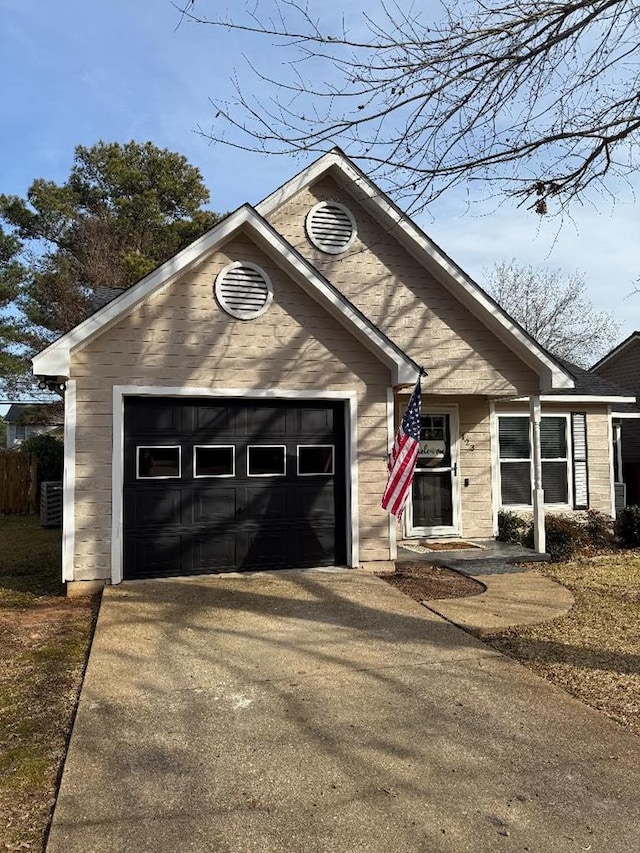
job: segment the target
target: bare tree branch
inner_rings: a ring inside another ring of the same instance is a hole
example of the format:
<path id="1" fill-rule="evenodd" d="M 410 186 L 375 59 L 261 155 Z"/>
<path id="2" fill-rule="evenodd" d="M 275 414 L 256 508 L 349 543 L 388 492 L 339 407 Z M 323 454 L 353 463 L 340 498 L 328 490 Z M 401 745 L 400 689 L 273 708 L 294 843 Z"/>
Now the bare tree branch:
<path id="1" fill-rule="evenodd" d="M 259 88 L 237 86 L 229 102 L 215 102 L 216 120 L 205 136 L 238 148 L 274 153 L 326 150 L 334 144 L 342 144 L 415 213 L 452 186 L 478 180 L 499 189 L 542 214 L 548 211 L 551 200 L 556 211 L 585 198 L 588 189 L 612 192 L 637 169 L 640 122 L 640 5 L 634 0 L 472 0 L 446 5 L 436 21 L 397 3 L 381 3 L 378 16 L 361 15 L 336 31 L 330 31 L 299 0 L 271 0 L 271 15 L 263 11 L 269 3 L 252 4 L 230 18 L 205 16 L 206 0 L 185 0 L 179 8 L 181 20 L 273 39 L 285 62 L 281 78 L 252 66 Z"/>

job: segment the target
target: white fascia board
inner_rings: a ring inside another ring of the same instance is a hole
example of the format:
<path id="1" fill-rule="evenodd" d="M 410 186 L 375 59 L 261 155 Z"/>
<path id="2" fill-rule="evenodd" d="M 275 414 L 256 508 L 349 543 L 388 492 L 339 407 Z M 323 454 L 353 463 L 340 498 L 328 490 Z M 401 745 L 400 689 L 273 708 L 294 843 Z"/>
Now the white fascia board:
<path id="1" fill-rule="evenodd" d="M 419 369 L 408 356 L 396 350 L 378 329 L 356 312 L 354 308 L 325 282 L 309 263 L 305 261 L 248 205 L 244 205 L 204 235 L 41 352 L 33 358 L 33 371 L 35 375 L 69 376 L 71 352 L 89 341 L 127 314 L 143 301 L 170 283 L 245 226 L 249 227 L 272 258 L 333 316 L 355 336 L 380 360 L 389 367 L 395 384 L 411 383 L 416 381 Z"/>
<path id="2" fill-rule="evenodd" d="M 69 374 L 69 361 L 70 351 L 68 346 L 60 339 L 32 359 L 33 371 L 34 375 L 58 376 L 68 378 Z"/>
<path id="3" fill-rule="evenodd" d="M 265 218 L 284 203 L 314 181 L 333 166 L 340 165 L 342 159 L 337 152 L 330 152 L 322 156 L 308 167 L 288 181 L 256 205 L 255 209 L 259 215 Z"/>
<path id="4" fill-rule="evenodd" d="M 611 416 L 620 419 L 636 419 L 640 418 L 640 412 L 620 412 L 616 411 L 614 407 L 611 407 Z"/>
<path id="5" fill-rule="evenodd" d="M 587 395 L 583 394 L 579 395 L 563 395 L 559 394 L 557 395 L 541 395 L 540 398 L 542 403 L 554 403 L 609 404 L 614 403 L 623 404 L 636 404 L 636 398 L 627 396 Z M 510 398 L 509 402 L 522 403 L 529 403 L 529 397 Z"/>
<path id="6" fill-rule="evenodd" d="M 570 389 L 575 387 L 574 378 L 530 338 L 469 278 L 458 268 L 452 264 L 446 256 L 409 218 L 387 200 L 370 180 L 356 169 L 341 152 L 333 151 L 325 155 L 265 199 L 255 208 L 263 216 L 267 216 L 293 195 L 331 169 L 337 169 L 347 180 L 346 188 L 355 187 L 370 210 L 395 230 L 395 235 L 405 248 L 424 266 L 431 271 L 448 290 L 486 326 L 540 376 L 542 390 Z"/>

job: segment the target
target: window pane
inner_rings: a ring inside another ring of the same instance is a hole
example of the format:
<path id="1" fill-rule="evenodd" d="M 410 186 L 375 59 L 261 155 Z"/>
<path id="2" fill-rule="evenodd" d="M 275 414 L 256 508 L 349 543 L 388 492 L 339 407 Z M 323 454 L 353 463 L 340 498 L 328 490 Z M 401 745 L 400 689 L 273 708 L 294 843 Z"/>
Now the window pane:
<path id="1" fill-rule="evenodd" d="M 544 500 L 546 504 L 562 503 L 566 504 L 568 500 L 567 467 L 567 463 L 563 462 L 542 462 L 542 477 L 544 493 Z"/>
<path id="2" fill-rule="evenodd" d="M 501 473 L 501 496 L 503 505 L 531 505 L 531 495 L 530 462 L 503 462 L 500 467 Z"/>
<path id="3" fill-rule="evenodd" d="M 248 446 L 248 474 L 252 476 L 285 475 L 285 448 L 282 446 Z"/>
<path id="4" fill-rule="evenodd" d="M 530 458 L 529 429 L 529 422 L 527 417 L 499 417 L 499 434 L 500 458 L 515 458 L 526 459 Z"/>
<path id="5" fill-rule="evenodd" d="M 154 447 L 146 446 L 137 448 L 138 478 L 180 477 L 180 447 Z"/>
<path id="6" fill-rule="evenodd" d="M 567 458 L 566 426 L 567 422 L 564 417 L 543 417 L 541 421 L 540 438 L 541 436 L 541 455 L 542 459 Z"/>
<path id="7" fill-rule="evenodd" d="M 298 446 L 298 475 L 304 475 L 333 474 L 333 446 Z"/>
<path id="8" fill-rule="evenodd" d="M 195 459 L 194 472 L 196 477 L 217 476 L 234 476 L 234 446 L 209 447 L 195 446 Z"/>

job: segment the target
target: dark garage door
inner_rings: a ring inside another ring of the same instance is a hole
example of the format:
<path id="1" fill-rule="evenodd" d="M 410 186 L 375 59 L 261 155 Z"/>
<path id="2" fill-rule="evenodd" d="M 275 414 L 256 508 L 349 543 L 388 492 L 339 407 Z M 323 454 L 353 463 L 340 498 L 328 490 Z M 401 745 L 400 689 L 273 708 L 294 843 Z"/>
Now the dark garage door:
<path id="1" fill-rule="evenodd" d="M 128 579 L 239 570 L 346 564 L 346 489 L 343 403 L 216 400 L 169 398 L 125 398 L 124 553 L 124 577 Z"/>

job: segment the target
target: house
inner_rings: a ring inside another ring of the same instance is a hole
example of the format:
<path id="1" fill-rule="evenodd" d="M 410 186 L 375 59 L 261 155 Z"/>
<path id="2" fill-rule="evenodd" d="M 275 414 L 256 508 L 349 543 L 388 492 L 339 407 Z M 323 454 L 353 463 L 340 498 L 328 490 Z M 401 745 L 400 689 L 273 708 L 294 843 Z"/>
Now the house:
<path id="1" fill-rule="evenodd" d="M 56 403 L 52 404 L 40 403 L 34 404 L 12 403 L 4 417 L 7 426 L 6 439 L 6 447 L 10 449 L 19 446 L 25 440 L 31 436 L 51 432 L 62 426 L 63 422 L 62 406 Z"/>
<path id="2" fill-rule="evenodd" d="M 640 505 L 640 419 L 640 407 L 636 404 L 615 406 L 612 410 L 612 427 L 613 431 L 615 476 L 619 491 L 618 505 Z M 625 393 L 637 398 L 640 393 L 640 331 L 634 331 L 631 335 L 600 359 L 591 369 L 593 373 L 623 388 Z"/>
<path id="3" fill-rule="evenodd" d="M 33 359 L 34 371 L 45 382 L 66 384 L 63 570 L 66 582 L 88 584 L 234 569 L 330 565 L 381 567 L 395 559 L 397 537 L 494 537 L 501 506 L 534 511 L 537 548 L 544 550 L 543 492 L 548 509 L 614 511 L 610 405 L 622 399 L 618 391 L 583 389 L 572 368 L 548 354 L 368 179 L 338 148 L 311 164 L 255 207 L 245 203 L 208 233 L 100 309 Z M 422 381 L 422 440 L 411 500 L 400 525 L 380 508 L 388 454 L 398 422 L 422 367 L 427 372 Z"/>

